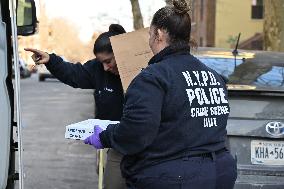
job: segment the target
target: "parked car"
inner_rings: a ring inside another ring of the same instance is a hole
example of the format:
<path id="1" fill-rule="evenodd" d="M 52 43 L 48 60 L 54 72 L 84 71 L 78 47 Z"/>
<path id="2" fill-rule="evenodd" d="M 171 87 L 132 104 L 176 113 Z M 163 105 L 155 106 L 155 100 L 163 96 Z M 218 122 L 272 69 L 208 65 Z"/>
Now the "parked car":
<path id="1" fill-rule="evenodd" d="M 27 65 L 28 70 L 32 73 L 37 73 L 37 68 L 33 63 L 32 65 L 30 64 Z"/>
<path id="2" fill-rule="evenodd" d="M 39 81 L 45 81 L 46 78 L 55 78 L 48 70 L 45 65 L 41 64 L 42 65 L 38 65 L 37 72 L 38 70 L 38 77 Z M 63 56 L 59 56 L 64 60 L 62 61 L 67 61 L 67 59 Z"/>
<path id="3" fill-rule="evenodd" d="M 284 53 L 259 51 L 245 51 L 239 50 L 239 55 L 234 57 L 230 50 L 207 48 L 201 48 L 194 53 L 203 63 L 212 68 L 228 79 L 229 100 L 231 111 L 229 117 L 227 129 L 228 134 L 227 145 L 231 152 L 236 157 L 238 164 L 238 180 L 237 178 L 235 189 L 277 189 L 284 188 Z"/>
<path id="4" fill-rule="evenodd" d="M 41 81 L 45 81 L 46 78 L 55 78 L 47 69 L 45 65 L 41 64 L 42 65 L 38 65 L 37 72 L 38 70 L 38 80 Z"/>
<path id="5" fill-rule="evenodd" d="M 19 61 L 20 77 L 23 78 L 27 78 L 31 76 L 31 73 L 29 69 L 28 69 L 26 64 L 23 59 L 20 58 Z M 15 71 L 13 66 L 12 68 L 12 76 L 14 79 L 15 75 Z"/>
<path id="6" fill-rule="evenodd" d="M 24 60 L 23 59 L 19 59 L 20 69 L 20 74 L 21 78 L 26 78 L 31 76 L 31 73 L 26 64 Z"/>

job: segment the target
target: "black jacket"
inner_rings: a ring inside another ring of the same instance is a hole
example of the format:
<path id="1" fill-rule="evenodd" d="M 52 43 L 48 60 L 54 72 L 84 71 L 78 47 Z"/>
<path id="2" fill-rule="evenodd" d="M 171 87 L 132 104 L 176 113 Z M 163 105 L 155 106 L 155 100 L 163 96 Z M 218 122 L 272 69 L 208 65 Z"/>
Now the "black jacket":
<path id="1" fill-rule="evenodd" d="M 83 65 L 79 63 L 75 64 L 65 62 L 58 56 L 51 54 L 50 57 L 50 61 L 46 65 L 47 69 L 58 79 L 62 82 L 75 88 L 90 89 L 95 89 L 94 96 L 95 96 L 96 112 L 96 118 L 101 119 L 114 120 L 116 121 L 121 119 L 124 99 L 124 96 L 121 82 L 120 77 L 108 72 L 104 71 L 102 63 L 94 59 L 87 62 Z"/>
<path id="2" fill-rule="evenodd" d="M 148 166 L 172 159 L 179 158 L 185 155 L 216 151 L 225 147 L 226 127 L 229 112 L 229 108 L 225 83 L 218 73 L 204 65 L 196 58 L 190 54 L 190 50 L 188 46 L 181 46 L 177 47 L 167 47 L 151 59 L 148 67 L 141 72 L 131 83 L 126 93 L 123 114 L 120 124 L 108 126 L 107 130 L 104 131 L 99 135 L 104 147 L 111 147 L 125 155 L 121 165 L 124 176 L 127 177 Z"/>

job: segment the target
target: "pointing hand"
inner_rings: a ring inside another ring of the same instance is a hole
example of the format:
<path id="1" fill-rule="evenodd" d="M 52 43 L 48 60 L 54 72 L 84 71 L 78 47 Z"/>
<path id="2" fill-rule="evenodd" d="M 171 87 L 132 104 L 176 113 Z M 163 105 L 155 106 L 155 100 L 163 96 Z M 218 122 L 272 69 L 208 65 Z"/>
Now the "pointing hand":
<path id="1" fill-rule="evenodd" d="M 48 53 L 35 49 L 31 48 L 26 48 L 23 50 L 28 51 L 33 53 L 32 58 L 35 63 L 35 64 L 39 65 L 37 64 L 46 64 L 49 60 L 50 58 Z"/>

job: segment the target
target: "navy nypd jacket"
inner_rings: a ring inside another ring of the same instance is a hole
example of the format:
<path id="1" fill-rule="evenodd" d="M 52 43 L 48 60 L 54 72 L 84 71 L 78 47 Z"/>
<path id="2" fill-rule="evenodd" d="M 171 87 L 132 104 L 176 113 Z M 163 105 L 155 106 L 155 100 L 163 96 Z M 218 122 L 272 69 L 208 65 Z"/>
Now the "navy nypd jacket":
<path id="1" fill-rule="evenodd" d="M 167 47 L 151 59 L 148 67 L 143 70 L 131 83 L 126 93 L 123 114 L 120 124 L 113 125 L 109 125 L 107 129 L 100 134 L 100 138 L 104 147 L 110 147 L 115 149 L 125 155 L 122 162 L 121 166 L 123 174 L 126 178 L 136 173 L 143 168 L 165 161 L 182 157 L 186 155 L 203 153 L 215 151 L 225 148 L 226 128 L 229 111 L 229 107 L 225 83 L 221 76 L 215 71 L 207 67 L 196 58 L 190 54 L 190 49 L 187 45 L 176 47 Z"/>
<path id="2" fill-rule="evenodd" d="M 94 95 L 95 99 L 96 111 L 96 118 L 101 119 L 112 120 L 116 121 L 121 119 L 124 99 L 124 95 L 121 82 L 120 77 L 108 72 L 104 71 L 102 63 L 101 63 L 95 59 L 87 62 L 83 65 L 79 63 L 75 64 L 64 62 L 61 57 L 57 56 L 54 54 L 50 54 L 50 59 L 46 66 L 49 71 L 58 79 L 62 82 L 66 84 L 75 88 L 90 89 L 95 89 Z"/>

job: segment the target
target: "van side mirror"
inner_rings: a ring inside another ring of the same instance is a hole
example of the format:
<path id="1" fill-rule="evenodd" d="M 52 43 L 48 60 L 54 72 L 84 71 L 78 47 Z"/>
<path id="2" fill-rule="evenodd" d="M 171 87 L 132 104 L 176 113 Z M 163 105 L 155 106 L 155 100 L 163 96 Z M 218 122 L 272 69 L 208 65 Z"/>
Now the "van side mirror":
<path id="1" fill-rule="evenodd" d="M 37 26 L 36 8 L 34 0 L 17 0 L 17 7 L 16 11 L 17 15 L 17 27 L 18 35 L 26 36 L 34 34 L 36 32 Z"/>

